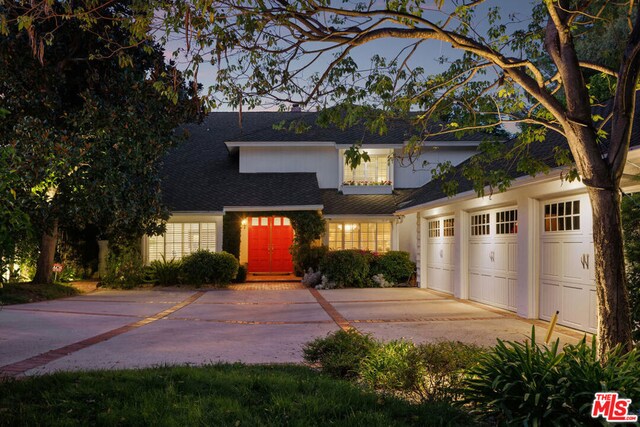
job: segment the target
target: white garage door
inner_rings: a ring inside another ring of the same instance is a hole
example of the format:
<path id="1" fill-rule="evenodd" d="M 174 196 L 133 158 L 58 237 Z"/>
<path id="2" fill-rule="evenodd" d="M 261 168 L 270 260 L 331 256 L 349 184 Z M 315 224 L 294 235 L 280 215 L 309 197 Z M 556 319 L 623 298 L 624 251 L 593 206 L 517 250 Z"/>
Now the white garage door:
<path id="1" fill-rule="evenodd" d="M 540 319 L 549 320 L 557 310 L 559 314 L 559 324 L 590 332 L 596 332 L 597 324 L 596 297 L 594 275 L 594 263 L 591 212 L 588 196 L 580 196 L 569 198 L 542 202 L 541 270 L 540 281 Z"/>
<path id="2" fill-rule="evenodd" d="M 469 246 L 469 299 L 516 312 L 517 264 L 517 233 L 518 229 L 517 214 L 517 206 L 471 214 Z"/>
<path id="3" fill-rule="evenodd" d="M 454 235 L 454 217 L 443 217 L 439 218 L 427 220 L 427 287 L 439 291 L 453 294 L 453 264 L 452 259 L 453 255 Z"/>

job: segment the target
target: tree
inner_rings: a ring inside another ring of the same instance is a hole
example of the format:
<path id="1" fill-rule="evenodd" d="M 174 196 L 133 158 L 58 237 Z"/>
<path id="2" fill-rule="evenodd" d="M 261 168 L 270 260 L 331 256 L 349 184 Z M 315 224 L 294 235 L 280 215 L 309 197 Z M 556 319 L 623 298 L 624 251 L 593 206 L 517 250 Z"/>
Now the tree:
<path id="1" fill-rule="evenodd" d="M 533 9 L 528 25 L 514 18 L 502 19 L 499 9 L 480 1 L 433 2 L 412 0 L 349 3 L 309 0 L 304 1 L 268 0 L 259 2 L 227 0 L 218 2 L 218 22 L 208 26 L 208 38 L 198 45 L 213 46 L 214 63 L 219 58 L 221 90 L 238 104 L 250 97 L 268 97 L 276 101 L 316 102 L 322 105 L 340 105 L 327 117 L 346 126 L 364 117 L 372 130 L 384 131 L 388 120 L 420 111 L 413 121 L 424 128 L 424 135 L 411 141 L 418 145 L 428 133 L 451 133 L 500 126 L 510 122 L 523 125 L 517 150 L 526 154 L 528 144 L 544 141 L 544 132 L 557 132 L 566 138 L 575 167 L 574 174 L 586 185 L 593 210 L 599 348 L 601 354 L 618 344 L 631 348 L 631 329 L 623 257 L 619 186 L 630 143 L 640 65 L 640 22 L 636 1 L 624 4 L 604 1 L 547 0 Z M 623 17 L 622 53 L 607 59 L 615 68 L 579 56 L 578 46 L 601 32 L 611 23 Z M 371 69 L 363 70 L 351 56 L 359 46 L 389 38 L 405 41 L 406 45 L 391 59 L 373 56 Z M 440 73 L 428 74 L 418 63 L 428 41 L 444 42 L 459 52 Z M 614 80 L 613 97 L 601 117 L 593 111 L 602 100 L 593 98 L 587 78 L 595 74 Z M 544 165 L 525 155 L 518 167 L 533 173 Z M 434 130 L 434 118 L 458 118 Z M 499 174 L 495 183 L 508 185 L 508 177 Z M 484 23 L 476 26 L 476 16 L 487 17 Z M 485 186 L 487 176 L 475 176 Z M 605 135 L 609 145 L 599 143 Z M 312 74 L 313 66 L 321 69 Z"/>
<path id="2" fill-rule="evenodd" d="M 6 112 L 0 120 L 0 157 L 8 166 L 1 171 L 1 181 L 14 200 L 7 218 L 29 218 L 29 226 L 40 236 L 39 253 L 35 283 L 49 283 L 59 229 L 82 228 L 90 225 L 97 226 L 103 239 L 132 239 L 161 231 L 168 212 L 161 202 L 159 169 L 161 156 L 181 138 L 174 130 L 178 125 L 194 118 L 200 108 L 175 67 L 165 63 L 163 48 L 147 40 L 127 48 L 125 56 L 114 55 L 112 46 L 129 44 L 130 33 L 104 20 L 88 28 L 75 18 L 53 26 L 51 22 L 31 23 L 27 33 L 19 31 L 17 17 L 15 27 L 0 40 L 0 106 Z M 25 222 L 5 221 L 3 216 L 2 228 L 9 231 L 0 258 L 8 258 L 15 244 L 14 231 Z M 56 31 L 47 48 L 34 56 L 31 45 L 33 34 L 46 34 Z M 132 14 L 131 8 L 121 1 L 102 10 L 102 16 L 110 16 L 114 19 Z M 19 16 L 20 1 L 3 5 L 5 14 Z"/>

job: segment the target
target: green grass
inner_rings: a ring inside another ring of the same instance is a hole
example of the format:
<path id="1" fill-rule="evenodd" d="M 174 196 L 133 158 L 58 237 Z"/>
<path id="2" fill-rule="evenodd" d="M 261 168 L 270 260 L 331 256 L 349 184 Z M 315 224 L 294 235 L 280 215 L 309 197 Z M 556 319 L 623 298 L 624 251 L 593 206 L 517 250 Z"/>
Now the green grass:
<path id="1" fill-rule="evenodd" d="M 468 415 L 445 404 L 431 405 L 414 405 L 404 401 L 367 392 L 348 382 L 332 379 L 304 366 L 286 365 L 264 365 L 219 364 L 202 367 L 174 367 L 119 371 L 100 371 L 77 373 L 62 373 L 23 380 L 0 383 L 0 426 L 60 426 L 87 425 L 110 426 L 120 425 L 135 426 L 366 426 L 405 426 L 473 425 Z"/>
<path id="2" fill-rule="evenodd" d="M 8 284 L 4 284 L 0 291 L 0 303 L 4 305 L 27 303 L 54 299 L 72 296 L 79 294 L 80 292 L 71 286 L 63 284 L 52 284 L 46 285 L 42 284 L 20 283 L 12 283 Z"/>

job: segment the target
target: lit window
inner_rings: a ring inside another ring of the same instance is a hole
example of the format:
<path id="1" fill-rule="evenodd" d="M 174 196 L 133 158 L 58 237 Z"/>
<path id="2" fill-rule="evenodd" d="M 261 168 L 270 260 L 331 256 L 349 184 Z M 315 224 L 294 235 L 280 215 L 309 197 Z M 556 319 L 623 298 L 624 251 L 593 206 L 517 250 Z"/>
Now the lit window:
<path id="1" fill-rule="evenodd" d="M 354 169 L 345 163 L 344 170 L 344 182 L 362 183 L 367 182 L 374 182 L 381 183 L 389 181 L 389 154 L 370 154 L 370 161 L 367 162 L 363 161 Z"/>
<path id="2" fill-rule="evenodd" d="M 391 223 L 387 222 L 379 223 L 342 223 L 330 222 L 328 227 L 329 247 L 331 250 L 352 249 L 368 250 L 378 252 L 386 252 L 391 250 Z"/>
<path id="3" fill-rule="evenodd" d="M 200 249 L 208 250 L 212 252 L 216 250 L 216 223 L 167 223 L 165 234 L 160 236 L 148 236 L 148 261 L 162 260 L 163 256 L 166 260 L 179 259 Z"/>
<path id="4" fill-rule="evenodd" d="M 428 236 L 432 238 L 435 237 L 440 237 L 440 221 L 438 220 L 428 221 Z"/>
<path id="5" fill-rule="evenodd" d="M 447 218 L 449 219 L 444 219 L 443 224 L 443 233 L 444 237 L 453 237 L 454 235 L 454 218 Z"/>
<path id="6" fill-rule="evenodd" d="M 544 212 L 545 232 L 555 232 L 580 230 L 580 201 L 573 201 L 561 202 L 546 204 Z"/>
<path id="7" fill-rule="evenodd" d="M 490 235 L 490 216 L 487 212 L 487 214 L 479 214 L 471 216 L 471 235 L 473 236 L 486 235 Z"/>
<path id="8" fill-rule="evenodd" d="M 496 212 L 496 234 L 516 234 L 518 229 L 517 214 L 517 209 Z"/>

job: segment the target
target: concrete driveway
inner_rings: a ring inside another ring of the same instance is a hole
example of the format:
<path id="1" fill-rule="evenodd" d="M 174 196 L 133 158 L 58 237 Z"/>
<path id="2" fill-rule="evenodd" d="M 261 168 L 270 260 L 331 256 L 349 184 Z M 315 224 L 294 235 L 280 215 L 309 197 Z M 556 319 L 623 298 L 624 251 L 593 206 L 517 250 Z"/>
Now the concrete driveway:
<path id="1" fill-rule="evenodd" d="M 530 332 L 532 324 L 536 325 L 538 338 L 544 336 L 546 323 L 521 319 L 510 313 L 477 304 L 459 301 L 430 291 L 418 289 L 355 289 L 320 291 L 306 289 L 288 290 L 172 290 L 154 289 L 138 291 L 103 291 L 54 301 L 4 307 L 0 311 L 0 375 L 16 376 L 37 374 L 61 370 L 130 368 L 169 364 L 201 364 L 220 361 L 254 363 L 280 363 L 301 362 L 303 343 L 342 328 L 352 327 L 386 340 L 404 337 L 419 342 L 449 339 L 488 345 L 494 344 L 496 339 L 523 340 Z M 563 342 L 575 342 L 582 334 L 559 326 L 555 334 Z"/>

